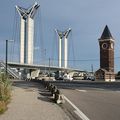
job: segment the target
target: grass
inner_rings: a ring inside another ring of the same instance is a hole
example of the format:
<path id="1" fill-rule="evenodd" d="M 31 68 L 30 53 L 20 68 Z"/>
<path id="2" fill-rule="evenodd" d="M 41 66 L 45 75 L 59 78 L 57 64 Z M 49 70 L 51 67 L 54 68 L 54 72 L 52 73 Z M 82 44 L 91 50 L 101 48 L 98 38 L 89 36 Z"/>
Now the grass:
<path id="1" fill-rule="evenodd" d="M 9 103 L 11 96 L 11 83 L 8 77 L 3 73 L 4 74 L 0 74 L 0 114 L 4 112 L 7 108 L 7 104 Z"/>

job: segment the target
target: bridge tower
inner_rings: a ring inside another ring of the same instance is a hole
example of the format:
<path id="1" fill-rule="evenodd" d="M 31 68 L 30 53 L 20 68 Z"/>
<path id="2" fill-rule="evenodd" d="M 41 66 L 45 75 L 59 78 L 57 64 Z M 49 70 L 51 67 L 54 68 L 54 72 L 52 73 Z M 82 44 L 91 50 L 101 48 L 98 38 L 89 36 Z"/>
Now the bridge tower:
<path id="1" fill-rule="evenodd" d="M 70 28 L 64 32 L 64 68 L 67 68 L 68 64 L 68 36 L 71 30 L 71 28 Z"/>
<path id="2" fill-rule="evenodd" d="M 21 18 L 21 22 L 20 35 L 20 63 L 25 64 L 23 63 L 33 64 L 33 60 L 34 44 L 34 17 L 40 5 L 38 5 L 35 1 L 35 4 L 31 7 L 27 9 L 23 8 L 19 6 L 16 6 L 16 8 Z"/>
<path id="3" fill-rule="evenodd" d="M 70 28 L 67 30 L 63 31 L 63 32 L 55 29 L 56 32 L 59 38 L 59 47 L 58 60 L 59 67 L 62 67 L 62 40 L 64 37 L 64 68 L 67 68 L 68 64 L 68 36 L 71 30 L 71 28 Z"/>

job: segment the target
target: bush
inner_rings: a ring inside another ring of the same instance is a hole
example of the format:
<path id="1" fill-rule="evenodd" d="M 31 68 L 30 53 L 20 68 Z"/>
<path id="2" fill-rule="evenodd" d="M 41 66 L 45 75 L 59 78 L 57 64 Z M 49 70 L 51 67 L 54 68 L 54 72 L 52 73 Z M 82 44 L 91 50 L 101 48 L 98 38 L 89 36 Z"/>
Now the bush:
<path id="1" fill-rule="evenodd" d="M 0 114 L 4 113 L 7 108 L 7 104 L 3 101 L 0 101 Z"/>
<path id="2" fill-rule="evenodd" d="M 7 109 L 6 105 L 7 107 L 7 104 L 9 101 L 11 97 L 11 83 L 9 79 L 8 80 L 8 76 L 7 78 L 5 74 L 0 74 L 0 113 L 2 113 Z"/>

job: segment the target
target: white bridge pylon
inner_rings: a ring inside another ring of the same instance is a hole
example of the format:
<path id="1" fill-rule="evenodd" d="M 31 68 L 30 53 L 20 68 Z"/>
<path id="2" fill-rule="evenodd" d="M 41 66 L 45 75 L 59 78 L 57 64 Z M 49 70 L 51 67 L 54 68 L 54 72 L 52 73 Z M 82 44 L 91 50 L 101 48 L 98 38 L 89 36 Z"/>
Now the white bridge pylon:
<path id="1" fill-rule="evenodd" d="M 68 66 L 68 36 L 72 29 L 70 28 L 64 31 L 60 31 L 56 29 L 55 30 L 58 36 L 59 40 L 59 46 L 58 50 L 59 48 L 58 53 L 58 64 L 61 69 L 62 65 L 62 41 L 64 37 L 64 68 L 67 68 Z"/>
<path id="2" fill-rule="evenodd" d="M 20 32 L 20 63 L 22 64 L 26 63 L 29 64 L 33 64 L 33 60 L 34 44 L 34 17 L 40 5 L 38 5 L 35 1 L 35 4 L 31 7 L 27 9 L 20 7 L 21 6 L 16 6 L 16 8 L 21 18 L 21 23 L 20 27 L 21 25 Z"/>

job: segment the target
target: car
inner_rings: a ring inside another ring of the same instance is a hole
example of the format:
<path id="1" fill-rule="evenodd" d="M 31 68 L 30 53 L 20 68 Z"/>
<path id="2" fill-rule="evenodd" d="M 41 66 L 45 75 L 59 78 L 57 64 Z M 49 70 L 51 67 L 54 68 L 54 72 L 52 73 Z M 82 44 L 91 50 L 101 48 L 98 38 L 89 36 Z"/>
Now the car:
<path id="1" fill-rule="evenodd" d="M 87 80 L 95 81 L 95 77 L 94 76 L 91 76 L 87 77 Z"/>
<path id="2" fill-rule="evenodd" d="M 58 76 L 54 78 L 57 80 L 63 80 L 63 76 Z"/>
<path id="3" fill-rule="evenodd" d="M 65 81 L 72 81 L 74 79 L 68 74 L 64 74 L 63 79 Z"/>

